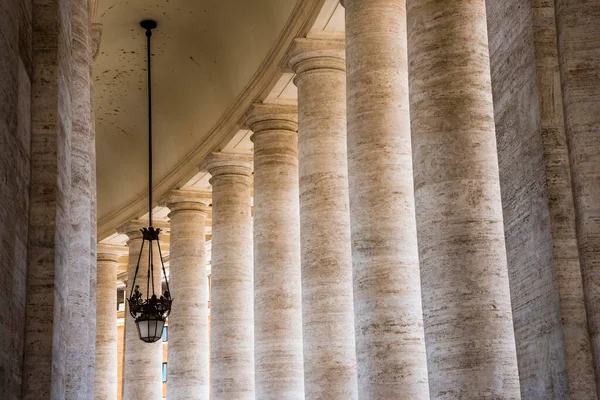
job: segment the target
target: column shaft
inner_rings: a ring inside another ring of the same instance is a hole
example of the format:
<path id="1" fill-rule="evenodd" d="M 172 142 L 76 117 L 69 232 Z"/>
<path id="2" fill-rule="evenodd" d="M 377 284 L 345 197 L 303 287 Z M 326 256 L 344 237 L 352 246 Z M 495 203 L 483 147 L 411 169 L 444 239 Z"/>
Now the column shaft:
<path id="1" fill-rule="evenodd" d="M 94 400 L 115 400 L 117 396 L 117 301 L 116 293 L 117 279 L 118 254 L 110 253 L 101 248 L 98 253 L 97 284 L 97 295 L 98 301 L 96 307 L 97 322 L 96 331 L 96 361 L 94 389 Z"/>
<path id="2" fill-rule="evenodd" d="M 250 191 L 252 167 L 251 157 L 247 162 L 239 156 L 234 157 L 216 155 L 206 169 L 212 174 L 211 182 L 213 191 L 211 265 L 211 392 L 212 400 L 254 400 L 254 314 L 253 265 L 251 201 Z"/>
<path id="3" fill-rule="evenodd" d="M 555 0 L 559 63 L 562 84 L 565 127 L 568 145 L 575 207 L 576 227 L 588 322 L 588 328 L 591 338 L 596 377 L 596 384 L 600 392 L 600 73 L 600 10 L 600 0 Z"/>
<path id="4" fill-rule="evenodd" d="M 139 400 L 162 399 L 162 342 L 146 343 L 140 339 L 135 322 L 129 313 L 128 305 L 126 300 L 125 320 L 126 318 L 125 331 L 124 379 L 123 400 Z M 128 280 L 125 295 L 129 299 L 135 274 L 136 266 L 140 254 L 142 243 L 141 232 L 133 228 L 142 228 L 141 223 L 123 232 L 129 236 L 128 246 L 129 250 Z M 148 244 L 146 243 L 141 255 L 140 266 L 135 283 L 145 299 L 148 279 L 147 274 Z M 154 293 L 162 293 L 161 286 L 161 268 L 154 268 Z M 159 256 L 155 242 L 153 245 L 155 266 L 158 264 Z"/>
<path id="5" fill-rule="evenodd" d="M 348 150 L 355 316 L 359 399 L 425 399 L 429 397 L 421 301 L 418 251 L 413 189 L 406 50 L 405 0 L 346 0 L 346 48 L 348 127 Z"/>
<path id="6" fill-rule="evenodd" d="M 408 0 L 408 31 L 412 134 L 415 175 L 415 191 L 421 267 L 425 331 L 427 347 L 430 389 L 432 398 L 488 398 L 519 399 L 520 395 L 505 247 L 490 75 L 485 2 L 481 0 L 450 2 Z"/>
<path id="7" fill-rule="evenodd" d="M 174 192 L 166 203 L 170 210 L 171 238 L 169 265 L 170 289 L 174 299 L 172 312 L 169 318 L 168 367 L 167 395 L 169 399 L 208 400 L 209 381 L 208 376 L 209 367 L 208 326 L 208 301 L 205 240 L 206 205 L 190 195 Z"/>
<path id="8" fill-rule="evenodd" d="M 300 217 L 302 274 L 302 296 L 305 399 L 349 400 L 358 398 L 354 328 L 354 320 L 349 202 L 348 191 L 348 169 L 346 135 L 346 95 L 344 43 L 298 39 L 296 43 L 296 54 L 290 62 L 296 73 L 295 83 L 298 88 L 298 114 Z"/>
<path id="9" fill-rule="evenodd" d="M 66 400 L 88 399 L 93 391 L 94 377 L 94 343 L 89 339 L 94 338 L 95 320 L 92 325 L 90 320 L 94 318 L 95 303 L 90 303 L 90 273 L 92 262 L 90 257 L 91 247 L 91 206 L 92 202 L 91 173 L 92 113 L 91 102 L 90 69 L 91 65 L 89 1 L 71 0 L 72 66 L 72 76 L 70 89 L 72 105 L 71 166 L 70 217 L 71 222 L 70 237 L 70 268 L 68 282 L 68 300 L 69 308 L 66 335 L 67 344 L 66 367 Z"/>
<path id="10" fill-rule="evenodd" d="M 255 362 L 256 398 L 263 400 L 304 400 L 302 330 L 301 287 L 297 136 L 297 115 L 294 108 L 280 111 L 280 107 L 255 106 L 254 114 L 249 124 L 253 132 L 255 173 L 254 178 L 254 260 L 255 304 Z"/>
<path id="11" fill-rule="evenodd" d="M 27 288 L 22 390 L 22 400 L 64 399 L 66 395 L 66 340 L 68 305 L 68 281 L 71 223 L 69 213 L 70 206 L 71 104 L 70 91 L 71 69 L 71 25 L 68 0 L 30 3 L 33 11 L 32 35 L 31 134 L 30 152 L 29 219 L 27 258 Z"/>
<path id="12" fill-rule="evenodd" d="M 88 332 L 88 338 L 93 356 L 91 361 L 94 367 L 89 370 L 91 382 L 95 382 L 95 368 L 96 362 L 95 357 L 96 351 L 95 347 L 96 341 L 96 327 L 97 323 L 96 318 L 97 290 L 97 194 L 96 164 L 95 133 L 95 117 L 93 101 L 91 103 L 91 129 L 90 152 L 91 173 L 90 186 L 90 197 L 91 201 L 90 218 L 91 231 L 90 232 L 90 284 L 90 302 L 92 311 L 91 316 L 88 320 L 89 327 Z M 94 398 L 95 389 L 94 389 L 95 384 L 88 388 L 87 398 Z M 89 93 L 93 93 L 92 87 Z M 91 79 L 90 81 L 90 88 L 92 86 Z"/>

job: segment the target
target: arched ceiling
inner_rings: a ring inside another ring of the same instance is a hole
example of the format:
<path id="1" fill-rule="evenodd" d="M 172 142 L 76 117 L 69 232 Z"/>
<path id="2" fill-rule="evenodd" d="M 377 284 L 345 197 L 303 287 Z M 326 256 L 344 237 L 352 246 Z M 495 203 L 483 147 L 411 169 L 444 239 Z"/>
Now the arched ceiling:
<path id="1" fill-rule="evenodd" d="M 298 13 L 298 7 L 319 9 L 320 0 L 197 0 L 193 1 L 175 0 L 98 0 L 95 22 L 102 24 L 101 46 L 94 67 L 94 102 L 96 118 L 97 179 L 98 185 L 98 221 L 106 220 L 113 215 L 127 215 L 123 210 L 144 196 L 147 190 L 147 129 L 145 37 L 138 21 L 149 18 L 157 20 L 158 26 L 153 36 L 153 71 L 154 166 L 155 184 L 181 166 L 183 160 L 203 143 L 244 92 L 248 92 L 256 73 L 272 55 L 277 43 L 292 39 L 313 16 L 313 11 Z M 293 21 L 296 14 L 307 21 L 300 23 Z M 280 61 L 273 58 L 272 63 L 276 65 Z M 190 170 L 195 165 L 184 165 Z M 288 29 L 291 23 L 297 28 Z"/>

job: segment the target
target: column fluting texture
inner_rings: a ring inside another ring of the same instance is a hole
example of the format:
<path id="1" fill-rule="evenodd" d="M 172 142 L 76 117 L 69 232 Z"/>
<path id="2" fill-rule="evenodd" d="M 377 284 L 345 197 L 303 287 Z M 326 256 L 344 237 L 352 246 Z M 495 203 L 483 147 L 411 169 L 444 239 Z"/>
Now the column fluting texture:
<path id="1" fill-rule="evenodd" d="M 211 289 L 211 400 L 254 400 L 254 325 L 253 252 L 252 222 L 251 209 L 252 156 L 228 155 L 221 153 L 215 153 L 206 168 L 212 176 L 211 180 L 212 190 Z"/>
<path id="2" fill-rule="evenodd" d="M 167 398 L 171 399 L 208 400 L 209 396 L 208 298 L 205 241 L 205 225 L 207 213 L 206 196 L 182 191 L 173 191 L 166 200 L 166 204 L 169 209 L 170 227 L 169 284 L 174 301 L 169 321 Z"/>
<path id="3" fill-rule="evenodd" d="M 139 400 L 162 399 L 162 342 L 146 343 L 140 339 L 134 319 L 129 314 L 128 304 L 126 300 L 125 323 L 124 363 L 123 370 L 123 400 Z M 146 225 L 139 221 L 134 221 L 118 229 L 119 232 L 126 234 L 129 238 L 127 244 L 129 253 L 128 264 L 128 277 L 125 295 L 129 299 L 135 274 L 137 262 L 140 254 L 142 243 L 142 235 L 140 229 Z M 135 284 L 145 298 L 147 283 L 147 274 L 148 244 L 146 243 L 141 255 L 140 266 Z M 154 287 L 155 293 L 161 294 L 161 268 L 154 268 Z M 159 257 L 155 242 L 153 246 L 154 252 L 155 267 L 158 263 Z"/>
<path id="4" fill-rule="evenodd" d="M 411 152 L 407 67 L 405 4 L 404 0 L 346 0 L 346 55 L 349 183 L 354 291 L 354 303 L 359 399 L 429 399 L 429 394 L 422 311 Z"/>
<path id="5" fill-rule="evenodd" d="M 99 245 L 97 257 L 97 295 L 98 301 L 96 307 L 96 360 L 94 390 L 94 400 L 115 400 L 117 396 L 117 302 L 116 296 L 118 259 L 120 254 L 111 250 L 105 246 Z"/>
<path id="6" fill-rule="evenodd" d="M 302 299 L 305 399 L 349 400 L 358 398 L 354 325 L 352 265 L 348 187 L 348 171 L 346 135 L 346 84 L 344 50 L 344 41 L 332 41 L 297 39 L 290 65 L 296 74 L 294 82 L 298 88 L 298 135 L 302 281 Z"/>
<path id="7" fill-rule="evenodd" d="M 263 400 L 304 400 L 303 363 L 300 246 L 297 135 L 297 112 L 295 107 L 264 105 L 256 105 L 248 124 L 253 131 L 254 153 L 254 258 L 255 318 L 255 364 L 256 398 Z"/>
<path id="8" fill-rule="evenodd" d="M 519 399 L 520 395 L 505 246 L 490 74 L 485 2 L 481 0 L 452 2 L 407 0 L 408 49 L 415 190 L 425 328 L 431 397 L 448 399 L 481 398 Z"/>
<path id="9" fill-rule="evenodd" d="M 600 393 L 600 72 L 600 0 L 556 0 L 556 23 L 558 38 L 559 65 L 562 85 L 565 127 L 568 145 L 575 207 L 576 227 L 588 323 L 588 328 L 591 339 L 597 387 Z"/>

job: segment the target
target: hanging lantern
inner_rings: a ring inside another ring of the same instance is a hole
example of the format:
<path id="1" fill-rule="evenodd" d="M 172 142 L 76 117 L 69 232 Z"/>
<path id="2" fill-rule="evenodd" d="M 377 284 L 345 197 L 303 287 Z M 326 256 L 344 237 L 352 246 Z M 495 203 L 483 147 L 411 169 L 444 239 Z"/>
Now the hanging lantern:
<path id="1" fill-rule="evenodd" d="M 151 343 L 160 340 L 166 320 L 170 313 L 172 302 L 159 239 L 160 229 L 152 227 L 152 151 L 151 84 L 151 42 L 152 30 L 158 25 L 152 20 L 144 20 L 139 24 L 146 30 L 147 44 L 148 103 L 148 130 L 149 152 L 149 228 L 142 228 L 143 239 L 128 302 L 130 315 L 134 318 L 140 338 L 143 342 Z M 166 285 L 166 291 L 159 296 L 155 293 L 154 276 L 154 244 L 156 244 Z M 144 246 L 148 247 L 146 294 L 145 299 L 140 291 L 140 287 L 136 283 Z"/>

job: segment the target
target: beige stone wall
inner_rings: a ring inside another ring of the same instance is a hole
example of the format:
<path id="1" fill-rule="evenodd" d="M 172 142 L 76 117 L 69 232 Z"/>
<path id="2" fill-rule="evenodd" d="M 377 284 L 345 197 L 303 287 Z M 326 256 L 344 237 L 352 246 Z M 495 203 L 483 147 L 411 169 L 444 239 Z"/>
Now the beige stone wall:
<path id="1" fill-rule="evenodd" d="M 0 393 L 5 400 L 19 399 L 21 391 L 26 278 L 29 193 L 31 125 L 30 120 L 32 68 L 31 17 L 31 0 L 10 1 L 10 7 L 5 8 L 4 2 L 0 14 L 0 79 L 0 287 L 0 303 L 2 307 L 0 322 L 0 371 Z"/>

